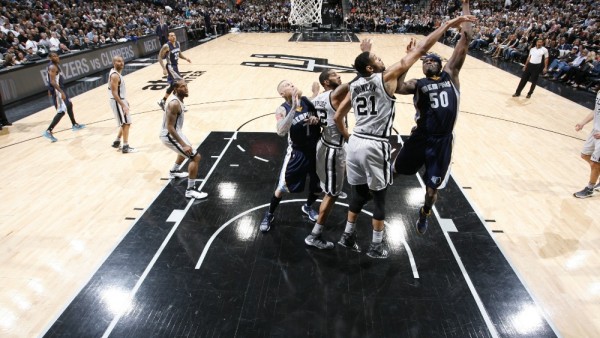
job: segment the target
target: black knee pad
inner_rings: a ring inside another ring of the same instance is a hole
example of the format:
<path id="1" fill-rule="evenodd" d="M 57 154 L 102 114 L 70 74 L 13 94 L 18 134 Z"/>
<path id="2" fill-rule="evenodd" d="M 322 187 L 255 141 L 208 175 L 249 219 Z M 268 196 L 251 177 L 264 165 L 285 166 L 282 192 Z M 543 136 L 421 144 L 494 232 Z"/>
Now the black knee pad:
<path id="1" fill-rule="evenodd" d="M 373 219 L 377 220 L 382 221 L 385 219 L 385 198 L 387 190 L 387 188 L 381 190 L 372 192 L 374 205 L 373 218 Z"/>
<path id="2" fill-rule="evenodd" d="M 349 204 L 349 210 L 352 212 L 357 214 L 361 212 L 362 208 L 366 202 L 370 199 L 370 194 L 368 186 L 366 184 L 364 185 L 352 186 L 352 193 L 351 200 Z"/>

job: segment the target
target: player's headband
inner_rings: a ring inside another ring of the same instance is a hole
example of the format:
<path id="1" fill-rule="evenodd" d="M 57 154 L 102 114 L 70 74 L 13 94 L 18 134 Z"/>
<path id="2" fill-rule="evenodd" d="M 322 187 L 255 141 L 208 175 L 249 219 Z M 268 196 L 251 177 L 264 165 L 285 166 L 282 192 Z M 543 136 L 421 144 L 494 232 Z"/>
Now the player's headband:
<path id="1" fill-rule="evenodd" d="M 423 62 L 424 61 L 428 59 L 433 60 L 433 61 L 438 63 L 441 67 L 442 63 L 442 61 L 440 57 L 438 55 L 431 53 L 429 53 L 422 57 Z"/>

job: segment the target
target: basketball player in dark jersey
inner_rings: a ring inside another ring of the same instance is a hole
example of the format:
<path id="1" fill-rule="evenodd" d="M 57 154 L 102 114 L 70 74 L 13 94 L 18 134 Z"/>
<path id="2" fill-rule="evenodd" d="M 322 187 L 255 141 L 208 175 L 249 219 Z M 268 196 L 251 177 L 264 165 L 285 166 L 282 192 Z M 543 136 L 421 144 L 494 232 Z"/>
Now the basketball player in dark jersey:
<path id="1" fill-rule="evenodd" d="M 423 71 L 425 78 L 406 81 L 398 86 L 396 93 L 401 94 L 414 94 L 413 100 L 417 112 L 415 117 L 416 125 L 400 151 L 394 163 L 394 172 L 407 175 L 413 175 L 425 164 L 425 171 L 424 179 L 426 187 L 425 201 L 419 212 L 419 217 L 416 223 L 416 229 L 419 234 L 424 234 L 428 226 L 427 217 L 431 214 L 431 210 L 437 198 L 438 190 L 444 188 L 450 175 L 450 168 L 454 135 L 453 130 L 458 115 L 460 94 L 459 73 L 465 60 L 469 43 L 472 37 L 472 25 L 469 21 L 462 24 L 461 38 L 457 43 L 451 57 L 443 68 L 441 58 L 434 54 L 427 54 L 423 59 Z M 463 14 L 469 15 L 469 3 L 465 0 L 463 4 Z"/>
<path id="2" fill-rule="evenodd" d="M 47 81 L 49 94 L 52 98 L 57 112 L 51 123 L 47 129 L 42 135 L 47 138 L 52 142 L 56 142 L 57 141 L 52 132 L 55 127 L 63 117 L 66 111 L 72 123 L 72 130 L 77 131 L 84 128 L 85 124 L 78 124 L 75 120 L 72 103 L 64 90 L 65 89 L 62 72 L 59 66 L 60 62 L 60 58 L 56 52 L 51 52 L 48 56 L 50 60 L 47 69 Z"/>
<path id="3" fill-rule="evenodd" d="M 387 258 L 388 253 L 383 244 L 383 232 L 385 224 L 385 197 L 388 186 L 392 183 L 391 170 L 391 146 L 388 139 L 391 133 L 395 113 L 394 96 L 398 85 L 401 84 L 408 69 L 436 43 L 450 27 L 456 26 L 463 22 L 474 22 L 475 16 L 462 16 L 449 21 L 442 25 L 409 51 L 405 57 L 387 69 L 379 57 L 369 52 L 363 52 L 355 59 L 354 67 L 361 76 L 350 83 L 349 92 L 335 114 L 335 120 L 338 127 L 348 141 L 347 154 L 347 173 L 348 181 L 352 187 L 352 196 L 350 201 L 346 228 L 342 237 L 346 237 L 348 243 L 355 242 L 355 223 L 367 200 L 373 199 L 374 209 L 372 218 L 373 236 L 367 254 L 371 258 Z M 349 111 L 352 104 L 356 122 L 351 138 L 344 123 L 344 119 Z"/>
<path id="4" fill-rule="evenodd" d="M 159 52 L 159 62 L 163 70 L 163 75 L 167 75 L 167 81 L 169 85 L 163 98 L 157 103 L 163 111 L 165 108 L 165 103 L 170 94 L 173 92 L 174 87 L 174 83 L 182 78 L 178 69 L 178 62 L 179 58 L 186 60 L 188 63 L 192 63 L 190 59 L 185 57 L 181 52 L 180 47 L 180 43 L 176 40 L 176 36 L 174 32 L 170 32 L 168 36 L 168 42 L 164 44 Z M 164 59 L 166 59 L 166 64 L 165 66 Z"/>
<path id="5" fill-rule="evenodd" d="M 318 117 L 314 106 L 308 98 L 304 96 L 290 81 L 282 80 L 277 87 L 278 92 L 286 101 L 277 108 L 275 113 L 277 121 L 277 133 L 281 136 L 288 135 L 288 148 L 277 186 L 271 199 L 270 205 L 263 218 L 260 225 L 260 231 L 265 232 L 270 230 L 274 217 L 274 213 L 282 198 L 284 192 L 289 193 L 299 193 L 304 191 L 307 176 L 309 176 L 309 190 L 306 203 L 302 205 L 301 209 L 314 223 L 319 215 L 312 207 L 320 192 L 319 181 L 316 171 L 316 147 L 321 134 Z M 314 93 L 316 97 L 317 88 Z"/>

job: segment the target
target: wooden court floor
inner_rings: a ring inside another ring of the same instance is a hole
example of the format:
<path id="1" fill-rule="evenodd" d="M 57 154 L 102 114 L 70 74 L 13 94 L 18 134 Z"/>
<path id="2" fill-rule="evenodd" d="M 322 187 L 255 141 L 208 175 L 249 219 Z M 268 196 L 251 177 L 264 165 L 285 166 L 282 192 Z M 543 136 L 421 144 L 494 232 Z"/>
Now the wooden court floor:
<path id="1" fill-rule="evenodd" d="M 201 165 L 202 189 L 212 197 L 198 201 L 181 199 L 186 180 L 171 180 L 81 291 L 53 324 L 44 337 L 80 336 L 95 337 L 200 337 L 209 336 L 234 337 L 520 337 L 524 335 L 548 338 L 557 337 L 544 317 L 534 315 L 537 306 L 495 243 L 482 218 L 475 212 L 455 181 L 451 178 L 445 192 L 446 199 L 437 204 L 428 236 L 420 236 L 409 226 L 417 220 L 423 184 L 416 175 L 397 176 L 387 192 L 387 203 L 385 244 L 392 255 L 384 263 L 364 256 L 371 237 L 372 203 L 367 204 L 357 222 L 357 243 L 363 251 L 357 252 L 338 245 L 330 250 L 320 251 L 303 244 L 313 224 L 300 210 L 307 192 L 288 195 L 277 209 L 271 231 L 262 234 L 258 228 L 279 175 L 287 140 L 273 133 L 230 132 L 211 132 L 199 147 L 205 159 Z M 336 242 L 344 230 L 348 199 L 339 199 L 329 216 L 323 237 Z M 395 151 L 399 148 L 398 136 L 390 139 Z"/>
<path id="2" fill-rule="evenodd" d="M 55 113 L 47 108 L 1 131 L 0 141 L 3 207 L 0 212 L 0 336 L 29 337 L 44 333 L 117 245 L 167 182 L 163 180 L 174 159 L 173 154 L 161 145 L 157 136 L 163 116 L 154 102 L 163 95 L 163 90 L 152 90 L 152 81 L 161 80 L 160 67 L 155 64 L 126 76 L 128 98 L 135 113 L 130 142 L 140 152 L 124 155 L 109 147 L 117 131 L 107 103 L 108 94 L 104 86 L 73 98 L 77 119 L 88 126 L 84 131 L 71 132 L 67 117 L 56 127 L 58 142 L 51 144 L 40 136 Z M 456 126 L 457 140 L 453 161 L 453 175 L 473 205 L 484 218 L 496 241 L 540 306 L 532 316 L 545 315 L 561 335 L 567 337 L 594 337 L 600 335 L 600 274 L 598 197 L 579 201 L 571 196 L 586 183 L 589 169 L 578 155 L 590 125 L 577 134 L 573 126 L 590 111 L 539 87 L 531 99 L 511 97 L 519 78 L 468 56 L 461 74 L 461 115 Z M 281 102 L 274 88 L 281 79 L 290 79 L 307 92 L 318 74 L 307 70 L 316 64 L 350 66 L 359 50 L 357 43 L 289 43 L 290 34 L 229 34 L 185 52 L 192 62 L 179 65 L 189 78 L 190 95 L 187 99 L 186 135 L 198 145 L 212 131 L 274 132 L 275 123 L 272 113 Z M 359 38 L 373 37 L 375 52 L 389 65 L 401 57 L 411 35 L 363 35 Z M 398 97 L 395 127 L 402 135 L 409 134 L 414 113 L 410 97 Z M 289 64 L 283 68 L 241 65 L 265 61 Z M 253 53 L 295 56 L 268 60 L 252 57 Z M 446 57 L 450 56 L 451 48 L 438 43 L 433 50 Z M 408 77 L 421 77 L 418 65 L 409 71 Z M 354 75 L 348 72 L 341 77 L 348 82 Z"/>

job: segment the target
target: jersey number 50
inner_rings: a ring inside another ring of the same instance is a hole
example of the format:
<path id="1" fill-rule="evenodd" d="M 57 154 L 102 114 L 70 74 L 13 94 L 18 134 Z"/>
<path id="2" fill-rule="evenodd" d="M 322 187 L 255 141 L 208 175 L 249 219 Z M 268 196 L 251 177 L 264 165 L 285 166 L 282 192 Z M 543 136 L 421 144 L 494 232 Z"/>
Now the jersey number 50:
<path id="1" fill-rule="evenodd" d="M 376 105 L 375 100 L 375 96 L 369 96 L 368 99 L 364 97 L 361 96 L 356 98 L 356 107 L 357 115 L 361 116 L 372 115 L 377 115 Z"/>
<path id="2" fill-rule="evenodd" d="M 431 108 L 446 107 L 448 107 L 449 103 L 448 100 L 448 96 L 447 92 L 442 91 L 439 94 L 435 92 L 429 93 Z"/>

